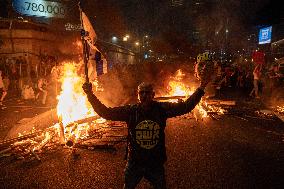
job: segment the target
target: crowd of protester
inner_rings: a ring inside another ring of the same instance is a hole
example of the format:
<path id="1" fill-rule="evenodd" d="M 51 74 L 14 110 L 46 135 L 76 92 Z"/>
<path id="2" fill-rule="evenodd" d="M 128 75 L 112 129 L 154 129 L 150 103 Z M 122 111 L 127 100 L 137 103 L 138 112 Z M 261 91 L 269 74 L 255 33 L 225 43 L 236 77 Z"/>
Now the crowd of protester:
<path id="1" fill-rule="evenodd" d="M 53 87 L 49 88 L 50 83 L 54 84 L 53 79 L 52 68 L 56 66 L 55 59 L 48 59 L 48 64 L 45 60 L 41 60 L 37 69 L 37 70 L 32 67 L 24 57 L 20 56 L 21 57 L 13 58 L 1 57 L 0 60 L 0 107 L 5 106 L 5 100 L 9 99 L 16 99 L 33 100 L 35 104 L 46 105 L 47 99 L 49 93 L 57 93 L 53 89 Z"/>
<path id="2" fill-rule="evenodd" d="M 248 97 L 255 98 L 260 98 L 266 96 L 273 96 L 274 92 L 280 90 L 283 86 L 284 75 L 280 72 L 278 63 L 266 64 L 268 65 L 254 64 L 253 62 L 249 62 L 245 65 L 231 64 L 221 64 L 216 62 L 216 77 L 213 83 L 216 90 L 215 96 L 221 96 L 223 92 L 229 88 L 242 94 Z"/>
<path id="3" fill-rule="evenodd" d="M 44 61 L 40 61 L 44 64 L 40 68 L 36 70 L 31 67 L 27 69 L 28 62 L 22 57 L 15 59 L 9 59 L 1 57 L 0 60 L 0 106 L 3 106 L 5 99 L 12 97 L 27 99 L 32 99 L 36 103 L 45 105 L 49 96 L 55 97 L 59 92 L 59 87 L 58 80 L 59 74 L 58 66 L 56 66 L 55 59 L 48 59 Z M 260 65 L 250 62 L 241 63 L 236 62 L 228 63 L 222 63 L 215 61 L 216 72 L 214 81 L 212 83 L 215 89 L 215 96 L 221 97 L 223 93 L 226 97 L 225 90 L 232 90 L 237 91 L 241 94 L 251 98 L 260 98 L 265 95 L 268 96 L 273 96 L 273 93 L 283 87 L 283 74 L 279 70 L 279 65 L 275 63 Z M 119 76 L 119 80 L 123 80 L 127 80 L 127 85 L 136 85 L 140 77 L 148 78 L 149 82 L 155 83 L 157 79 L 153 75 L 169 74 L 174 71 L 158 70 L 160 67 L 148 62 L 144 65 L 153 65 L 141 67 L 141 65 L 114 64 L 112 70 Z M 129 72 L 133 74 L 128 77 L 124 78 L 124 72 Z M 136 73 L 141 73 L 143 70 L 144 75 Z M 171 63 L 164 63 L 167 64 L 176 65 Z M 133 80 L 134 83 L 128 83 Z M 55 98 L 49 98 L 54 100 Z M 123 81 L 119 83 L 124 83 Z"/>

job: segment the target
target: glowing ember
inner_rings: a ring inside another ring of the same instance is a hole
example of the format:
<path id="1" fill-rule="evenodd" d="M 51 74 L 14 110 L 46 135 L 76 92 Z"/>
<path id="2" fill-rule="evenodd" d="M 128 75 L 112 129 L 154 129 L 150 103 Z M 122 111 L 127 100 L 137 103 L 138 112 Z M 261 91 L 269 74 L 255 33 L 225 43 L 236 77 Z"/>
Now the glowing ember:
<path id="1" fill-rule="evenodd" d="M 213 112 L 215 112 L 220 115 L 224 114 L 226 111 L 227 110 L 222 109 L 222 108 L 210 105 L 209 105 L 205 102 L 203 103 L 206 105 L 206 109 L 208 109 L 208 111 Z"/>
<path id="2" fill-rule="evenodd" d="M 276 109 L 279 113 L 284 113 L 284 106 L 277 106 Z"/>

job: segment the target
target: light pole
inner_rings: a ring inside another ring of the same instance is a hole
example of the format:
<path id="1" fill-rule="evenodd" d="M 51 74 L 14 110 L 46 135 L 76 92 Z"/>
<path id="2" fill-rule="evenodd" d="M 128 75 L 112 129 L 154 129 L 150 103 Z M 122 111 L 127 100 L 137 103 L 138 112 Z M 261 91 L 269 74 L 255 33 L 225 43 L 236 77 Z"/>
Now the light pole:
<path id="1" fill-rule="evenodd" d="M 134 44 L 137 49 L 138 56 L 139 62 L 140 64 L 141 60 L 141 43 L 140 45 L 139 41 L 136 41 Z"/>
<path id="2" fill-rule="evenodd" d="M 147 35 L 143 35 L 142 40 L 142 53 L 140 49 L 140 52 L 142 57 L 144 60 L 145 52 L 147 52 L 149 46 L 148 42 L 149 44 L 148 39 L 149 41 L 149 35 L 145 34 Z M 140 48 L 141 50 L 141 47 Z"/>

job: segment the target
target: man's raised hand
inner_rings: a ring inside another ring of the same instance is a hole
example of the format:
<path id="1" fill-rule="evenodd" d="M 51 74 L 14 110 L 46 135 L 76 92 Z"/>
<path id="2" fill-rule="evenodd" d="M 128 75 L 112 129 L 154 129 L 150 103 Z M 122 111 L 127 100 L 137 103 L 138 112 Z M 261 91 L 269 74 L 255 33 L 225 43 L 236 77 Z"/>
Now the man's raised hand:
<path id="1" fill-rule="evenodd" d="M 92 83 L 88 82 L 85 82 L 82 87 L 85 93 L 88 94 L 92 94 Z"/>

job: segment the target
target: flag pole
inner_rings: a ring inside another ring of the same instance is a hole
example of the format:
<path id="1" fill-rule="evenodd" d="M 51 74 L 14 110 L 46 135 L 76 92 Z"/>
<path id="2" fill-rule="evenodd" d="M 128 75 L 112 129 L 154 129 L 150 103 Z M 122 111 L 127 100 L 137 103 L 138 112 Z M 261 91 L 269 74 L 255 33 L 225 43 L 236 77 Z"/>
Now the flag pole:
<path id="1" fill-rule="evenodd" d="M 89 48 L 87 43 L 85 39 L 84 38 L 86 34 L 86 31 L 84 30 L 82 16 L 82 12 L 81 3 L 79 0 L 78 4 L 80 13 L 81 29 L 82 27 L 81 32 L 81 40 L 83 47 L 83 56 L 84 64 L 85 76 L 85 80 L 88 84 L 89 83 L 88 70 L 89 53 Z"/>

